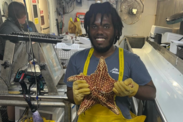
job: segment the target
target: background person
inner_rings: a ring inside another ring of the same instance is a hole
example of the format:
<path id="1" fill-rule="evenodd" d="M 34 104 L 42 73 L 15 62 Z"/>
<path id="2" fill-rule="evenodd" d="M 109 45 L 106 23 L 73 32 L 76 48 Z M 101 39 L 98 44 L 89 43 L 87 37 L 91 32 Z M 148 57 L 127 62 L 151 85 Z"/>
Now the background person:
<path id="1" fill-rule="evenodd" d="M 28 31 L 26 22 L 27 16 L 27 12 L 25 7 L 24 4 L 17 2 L 11 2 L 8 7 L 8 17 L 6 21 L 0 26 L 0 34 L 11 34 L 13 32 Z M 13 106 L 7 106 L 7 110 L 8 118 L 9 122 L 14 122 L 15 120 L 15 107 Z M 3 60 L 5 44 L 5 40 L 1 38 L 0 39 L 0 60 Z M 23 47 L 26 48 L 26 44 L 21 42 L 17 42 L 12 42 L 15 43 L 15 48 L 14 53 L 19 47 Z M 29 27 L 29 31 L 33 31 L 37 32 L 37 30 L 33 22 L 28 21 Z M 27 64 L 28 58 L 28 54 L 26 54 L 26 52 L 20 52 L 25 54 L 25 59 L 21 61 L 22 65 Z"/>

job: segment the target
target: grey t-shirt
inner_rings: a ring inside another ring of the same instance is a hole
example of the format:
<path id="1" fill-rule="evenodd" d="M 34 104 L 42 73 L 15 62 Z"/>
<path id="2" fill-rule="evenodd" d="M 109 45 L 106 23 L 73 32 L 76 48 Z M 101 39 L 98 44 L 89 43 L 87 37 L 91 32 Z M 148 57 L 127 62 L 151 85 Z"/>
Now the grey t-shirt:
<path id="1" fill-rule="evenodd" d="M 127 79 L 128 78 L 132 78 L 136 83 L 140 85 L 144 85 L 151 81 L 151 78 L 145 66 L 138 56 L 124 49 L 124 70 L 123 81 Z M 67 82 L 67 78 L 73 75 L 81 74 L 79 73 L 83 72 L 83 69 L 84 65 L 89 52 L 89 49 L 86 49 L 75 53 L 70 59 L 66 72 L 66 74 L 64 80 L 68 87 L 72 87 L 73 82 Z M 117 47 L 115 51 L 111 56 L 110 56 L 105 59 L 106 63 L 108 67 L 108 72 L 113 79 L 118 80 L 119 68 L 119 51 Z M 132 119 L 131 118 L 129 110 L 129 97 L 116 97 L 116 103 L 117 105 L 120 109 L 124 117 L 128 119 Z M 91 57 L 87 75 L 89 75 L 93 73 L 95 71 L 99 61 L 99 58 L 96 58 L 93 54 L 92 57 Z"/>
<path id="2" fill-rule="evenodd" d="M 34 23 L 30 21 L 28 21 L 29 29 L 30 32 L 38 32 Z M 28 32 L 28 29 L 27 24 L 26 22 L 23 26 L 23 30 L 27 32 Z"/>

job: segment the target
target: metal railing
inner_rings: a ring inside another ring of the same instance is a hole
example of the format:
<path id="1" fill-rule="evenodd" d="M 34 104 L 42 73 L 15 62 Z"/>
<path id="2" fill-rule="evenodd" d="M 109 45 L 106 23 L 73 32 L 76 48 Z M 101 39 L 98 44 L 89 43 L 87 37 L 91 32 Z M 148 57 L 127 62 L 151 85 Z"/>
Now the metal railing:
<path id="1" fill-rule="evenodd" d="M 57 107 L 64 108 L 64 122 L 71 122 L 71 104 L 67 99 L 66 95 L 62 94 L 63 95 L 53 95 L 43 96 L 39 96 L 39 102 L 35 101 L 36 96 L 32 96 L 31 99 L 32 97 L 32 104 L 36 106 L 39 105 L 37 106 L 46 107 Z M 28 106 L 27 102 L 24 101 L 26 100 L 24 100 L 22 95 L 12 95 L 6 94 L 8 95 L 0 95 L 0 106 L 20 106 L 24 107 Z"/>

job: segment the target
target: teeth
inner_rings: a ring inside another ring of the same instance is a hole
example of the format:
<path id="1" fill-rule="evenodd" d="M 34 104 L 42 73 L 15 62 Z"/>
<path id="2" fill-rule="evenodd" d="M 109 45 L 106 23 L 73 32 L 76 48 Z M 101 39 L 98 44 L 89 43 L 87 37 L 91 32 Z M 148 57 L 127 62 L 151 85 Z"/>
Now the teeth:
<path id="1" fill-rule="evenodd" d="M 98 38 L 95 40 L 100 41 L 106 40 L 102 38 Z"/>

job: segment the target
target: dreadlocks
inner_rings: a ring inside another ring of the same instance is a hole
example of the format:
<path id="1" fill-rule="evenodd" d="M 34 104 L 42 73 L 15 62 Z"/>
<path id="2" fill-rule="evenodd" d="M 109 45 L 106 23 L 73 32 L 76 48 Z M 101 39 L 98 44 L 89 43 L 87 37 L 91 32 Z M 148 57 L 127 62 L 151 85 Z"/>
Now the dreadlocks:
<path id="1" fill-rule="evenodd" d="M 115 38 L 114 45 L 117 42 L 122 34 L 122 30 L 123 26 L 121 19 L 118 14 L 116 10 L 109 2 L 104 2 L 106 3 L 96 3 L 91 5 L 89 11 L 86 13 L 84 21 L 84 27 L 86 31 L 87 34 L 89 34 L 90 19 L 94 16 L 93 22 L 92 22 L 93 24 L 96 18 L 96 15 L 100 13 L 101 15 L 101 20 L 103 20 L 104 15 L 108 15 L 107 16 L 111 15 L 112 21 L 114 28 L 114 32 L 118 31 L 117 32 L 116 36 L 115 34 Z"/>

